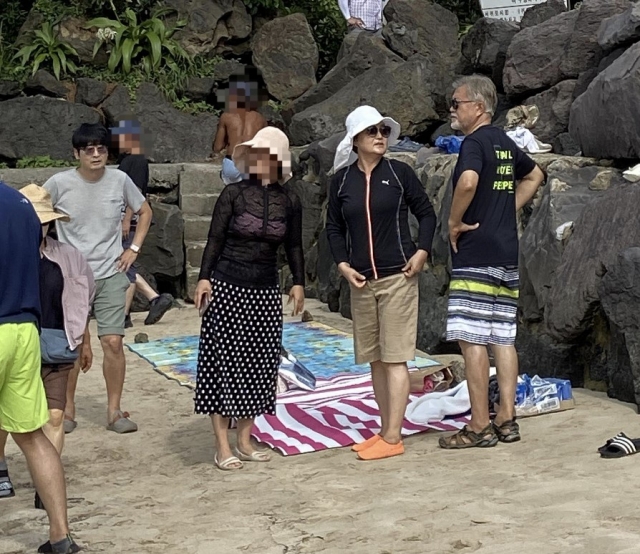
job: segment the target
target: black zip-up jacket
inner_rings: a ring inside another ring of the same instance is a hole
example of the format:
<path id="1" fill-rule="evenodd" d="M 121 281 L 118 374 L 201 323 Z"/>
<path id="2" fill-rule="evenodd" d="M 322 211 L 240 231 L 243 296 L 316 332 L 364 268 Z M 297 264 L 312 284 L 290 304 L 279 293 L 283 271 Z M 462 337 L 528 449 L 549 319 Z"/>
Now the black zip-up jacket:
<path id="1" fill-rule="evenodd" d="M 435 212 L 423 187 L 412 168 L 403 162 L 383 158 L 373 171 L 369 180 L 355 163 L 341 170 L 333 177 L 330 188 L 326 228 L 330 248 L 336 264 L 345 262 L 368 279 L 376 279 L 400 273 L 410 258 L 420 249 L 430 252 L 436 225 Z M 413 243 L 410 232 L 408 210 L 417 218 L 419 225 L 418 246 Z"/>

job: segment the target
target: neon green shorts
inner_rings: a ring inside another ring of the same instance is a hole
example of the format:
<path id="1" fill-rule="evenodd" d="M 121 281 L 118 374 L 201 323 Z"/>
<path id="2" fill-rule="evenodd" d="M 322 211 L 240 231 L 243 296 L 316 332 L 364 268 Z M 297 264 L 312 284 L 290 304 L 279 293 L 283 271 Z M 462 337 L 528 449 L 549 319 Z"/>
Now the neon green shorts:
<path id="1" fill-rule="evenodd" d="M 0 324 L 0 428 L 11 433 L 26 433 L 34 431 L 44 426 L 49 418 L 46 396 L 41 376 L 41 361 L 39 335 L 35 323 L 23 323 L 21 324 Z"/>

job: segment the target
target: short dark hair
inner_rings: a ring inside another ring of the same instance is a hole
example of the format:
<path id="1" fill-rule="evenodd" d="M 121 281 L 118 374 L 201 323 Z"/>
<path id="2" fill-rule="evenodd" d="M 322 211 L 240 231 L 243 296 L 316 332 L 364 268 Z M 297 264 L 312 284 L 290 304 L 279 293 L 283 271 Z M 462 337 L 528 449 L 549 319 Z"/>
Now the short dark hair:
<path id="1" fill-rule="evenodd" d="M 72 138 L 72 145 L 75 150 L 79 150 L 90 145 L 100 146 L 99 145 L 109 146 L 110 140 L 110 133 L 102 124 L 98 123 L 94 124 L 84 123 L 74 131 Z"/>

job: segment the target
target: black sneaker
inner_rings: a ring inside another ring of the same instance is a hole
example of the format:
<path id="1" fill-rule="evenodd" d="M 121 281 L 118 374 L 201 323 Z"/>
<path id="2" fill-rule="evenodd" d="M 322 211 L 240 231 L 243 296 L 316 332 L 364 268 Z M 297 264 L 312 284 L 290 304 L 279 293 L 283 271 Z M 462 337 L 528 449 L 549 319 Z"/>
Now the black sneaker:
<path id="1" fill-rule="evenodd" d="M 133 325 L 130 314 L 125 316 L 125 321 L 124 325 L 125 329 L 132 328 L 133 326 Z"/>
<path id="2" fill-rule="evenodd" d="M 35 494 L 34 501 L 34 505 L 35 509 L 45 510 L 44 504 L 42 502 L 37 492 Z"/>
<path id="3" fill-rule="evenodd" d="M 168 310 L 172 307 L 174 299 L 172 295 L 164 293 L 151 301 L 149 313 L 144 322 L 145 325 L 151 325 L 159 322 Z"/>
<path id="4" fill-rule="evenodd" d="M 62 541 L 53 544 L 53 546 L 49 540 L 38 548 L 38 553 L 49 554 L 74 554 L 81 551 L 82 549 L 79 545 L 78 546 L 69 534 L 67 538 Z"/>
<path id="5" fill-rule="evenodd" d="M 15 495 L 15 491 L 12 483 L 9 476 L 8 469 L 6 470 L 0 470 L 0 499 L 14 497 Z"/>

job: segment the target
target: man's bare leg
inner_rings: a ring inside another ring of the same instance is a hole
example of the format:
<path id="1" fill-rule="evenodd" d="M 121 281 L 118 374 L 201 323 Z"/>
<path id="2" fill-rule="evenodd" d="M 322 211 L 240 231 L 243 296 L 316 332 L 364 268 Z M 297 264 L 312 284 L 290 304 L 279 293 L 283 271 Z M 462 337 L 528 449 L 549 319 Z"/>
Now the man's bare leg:
<path id="1" fill-rule="evenodd" d="M 500 407 L 495 419 L 496 426 L 499 426 L 507 421 L 513 420 L 515 416 L 515 401 L 517 385 L 518 369 L 518 356 L 515 346 L 501 346 L 491 345 L 496 365 L 498 383 L 500 392 Z"/>
<path id="2" fill-rule="evenodd" d="M 387 380 L 389 420 L 387 432 L 382 436 L 387 443 L 396 444 L 402 440 L 401 431 L 410 391 L 410 383 L 407 365 L 406 363 L 384 363 L 385 372 Z"/>
<path id="3" fill-rule="evenodd" d="M 473 431 L 478 433 L 487 427 L 490 423 L 490 418 L 488 402 L 489 373 L 490 365 L 487 348 L 483 345 L 472 344 L 464 341 L 458 341 L 463 354 L 466 370 L 466 374 L 470 396 L 472 417 L 469 426 Z"/>
<path id="4" fill-rule="evenodd" d="M 103 373 L 105 380 L 107 390 L 108 402 L 108 422 L 113 424 L 114 418 L 114 413 L 121 411 L 121 400 L 126 370 L 126 364 L 123 346 L 123 337 L 118 335 L 106 335 L 99 338 L 101 343 L 104 355 L 103 366 Z"/>
<path id="5" fill-rule="evenodd" d="M 0 428 L 0 462 L 5 461 L 6 458 L 5 451 L 6 446 L 8 437 L 8 433 Z"/>
<path id="6" fill-rule="evenodd" d="M 67 384 L 67 388 L 65 412 L 65 418 L 75 422 L 75 396 L 79 375 L 81 370 L 78 362 L 76 361 L 72 370 L 70 370 Z"/>
<path id="7" fill-rule="evenodd" d="M 379 409 L 381 421 L 381 428 L 379 435 L 383 437 L 389 432 L 389 420 L 390 416 L 389 409 L 389 395 L 387 371 L 383 362 L 378 360 L 370 364 L 371 368 L 372 382 L 375 398 Z"/>
<path id="8" fill-rule="evenodd" d="M 57 409 L 49 409 L 49 420 L 43 429 L 44 433 L 54 446 L 59 455 L 61 454 L 63 449 L 65 436 L 63 423 L 64 421 L 64 411 Z"/>
<path id="9" fill-rule="evenodd" d="M 24 454 L 36 489 L 45 507 L 50 523 L 50 541 L 54 543 L 65 539 L 69 533 L 67 517 L 67 503 L 65 477 L 60 457 L 53 445 L 41 429 L 33 432 L 21 434 L 17 433 L 12 434 L 13 439 Z"/>
<path id="10" fill-rule="evenodd" d="M 125 312 L 126 316 L 130 314 L 132 304 L 135 296 L 136 288 L 136 283 L 131 283 L 126 292 Z"/>
<path id="11" fill-rule="evenodd" d="M 145 279 L 138 274 L 136 274 L 135 290 L 141 293 L 146 298 L 150 301 L 158 297 L 159 293 L 154 290 L 147 282 Z"/>

